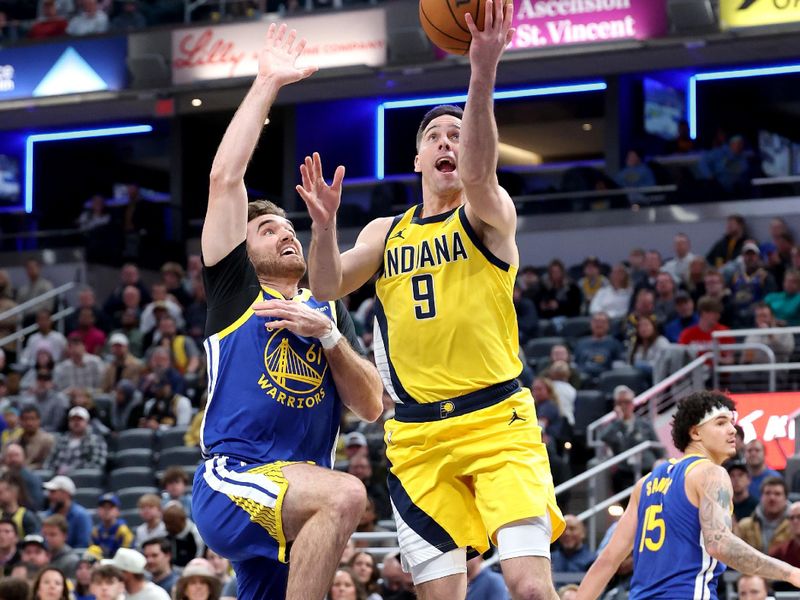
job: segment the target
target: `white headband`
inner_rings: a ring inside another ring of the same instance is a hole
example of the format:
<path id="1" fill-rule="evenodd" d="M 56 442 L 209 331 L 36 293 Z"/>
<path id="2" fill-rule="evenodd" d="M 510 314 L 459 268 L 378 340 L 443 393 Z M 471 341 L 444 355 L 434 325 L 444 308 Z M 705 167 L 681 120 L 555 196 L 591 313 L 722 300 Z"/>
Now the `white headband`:
<path id="1" fill-rule="evenodd" d="M 736 423 L 738 416 L 737 411 L 732 411 L 728 408 L 723 406 L 716 406 L 708 411 L 704 416 L 697 424 L 698 427 L 720 416 L 725 416 L 731 418 L 734 424 Z"/>

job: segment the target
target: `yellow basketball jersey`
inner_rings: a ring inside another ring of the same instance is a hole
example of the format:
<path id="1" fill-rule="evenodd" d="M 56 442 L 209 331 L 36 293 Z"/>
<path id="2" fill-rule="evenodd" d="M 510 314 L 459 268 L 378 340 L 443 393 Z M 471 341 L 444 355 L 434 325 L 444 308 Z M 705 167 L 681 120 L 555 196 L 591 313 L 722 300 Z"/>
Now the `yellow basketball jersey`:
<path id="1" fill-rule="evenodd" d="M 422 204 L 395 218 L 386 237 L 382 269 L 376 284 L 374 343 L 376 362 L 387 390 L 397 403 L 430 403 L 463 395 L 518 377 L 522 368 L 518 355 L 518 329 L 513 300 L 513 288 L 517 267 L 507 264 L 490 253 L 469 223 L 463 206 L 445 213 L 426 218 L 421 218 Z"/>

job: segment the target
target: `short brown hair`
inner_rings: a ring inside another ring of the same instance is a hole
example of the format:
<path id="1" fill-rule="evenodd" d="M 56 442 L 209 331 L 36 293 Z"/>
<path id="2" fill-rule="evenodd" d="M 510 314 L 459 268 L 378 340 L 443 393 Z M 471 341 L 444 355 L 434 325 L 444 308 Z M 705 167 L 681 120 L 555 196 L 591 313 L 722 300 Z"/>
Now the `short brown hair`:
<path id="1" fill-rule="evenodd" d="M 124 581 L 122 573 L 119 569 L 111 565 L 99 565 L 92 569 L 91 576 L 91 582 L 97 582 L 110 581 L 115 580 L 120 581 Z"/>
<path id="2" fill-rule="evenodd" d="M 187 484 L 189 483 L 189 478 L 182 466 L 171 466 L 166 469 L 162 478 L 162 486 L 165 486 L 170 483 L 180 480 Z"/>
<path id="3" fill-rule="evenodd" d="M 788 496 L 788 487 L 784 479 L 780 477 L 776 476 L 771 476 L 764 479 L 759 487 L 759 491 L 763 494 L 764 490 L 768 487 L 781 487 L 783 490 L 785 496 Z"/>
<path id="4" fill-rule="evenodd" d="M 439 105 L 428 111 L 424 116 L 419 126 L 416 136 L 416 148 L 418 149 L 425 130 L 431 121 L 441 116 L 448 115 L 453 116 L 460 119 L 463 118 L 463 109 L 454 105 Z"/>
<path id="5" fill-rule="evenodd" d="M 151 494 L 145 494 L 139 498 L 137 503 L 137 507 L 140 508 L 144 506 L 154 506 L 161 507 L 161 499 L 155 494 L 149 493 Z"/>
<path id="6" fill-rule="evenodd" d="M 63 515 L 58 514 L 54 514 L 47 517 L 42 521 L 42 526 L 49 525 L 55 526 L 63 532 L 61 533 L 68 534 L 68 523 L 66 519 Z"/>
<path id="7" fill-rule="evenodd" d="M 262 199 L 249 202 L 248 205 L 248 223 L 259 216 L 271 214 L 286 218 L 286 211 L 269 200 Z"/>
<path id="8" fill-rule="evenodd" d="M 723 306 L 718 299 L 708 296 L 703 296 L 698 300 L 697 307 L 698 313 L 709 312 L 713 312 L 718 314 L 722 314 L 723 310 Z"/>

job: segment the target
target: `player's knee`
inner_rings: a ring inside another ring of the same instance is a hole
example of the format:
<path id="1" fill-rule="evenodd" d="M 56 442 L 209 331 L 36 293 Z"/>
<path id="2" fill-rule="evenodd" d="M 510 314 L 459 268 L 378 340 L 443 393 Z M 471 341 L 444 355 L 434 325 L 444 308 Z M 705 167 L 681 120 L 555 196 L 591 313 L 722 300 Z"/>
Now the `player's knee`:
<path id="1" fill-rule="evenodd" d="M 509 582 L 509 589 L 514 600 L 551 600 L 556 597 L 551 582 L 527 578 L 522 578 L 516 581 Z"/>
<path id="2" fill-rule="evenodd" d="M 365 509 L 367 497 L 366 490 L 362 482 L 355 478 L 356 477 L 343 477 L 334 490 L 335 497 L 332 508 L 334 512 L 343 522 L 354 525 L 361 517 Z"/>

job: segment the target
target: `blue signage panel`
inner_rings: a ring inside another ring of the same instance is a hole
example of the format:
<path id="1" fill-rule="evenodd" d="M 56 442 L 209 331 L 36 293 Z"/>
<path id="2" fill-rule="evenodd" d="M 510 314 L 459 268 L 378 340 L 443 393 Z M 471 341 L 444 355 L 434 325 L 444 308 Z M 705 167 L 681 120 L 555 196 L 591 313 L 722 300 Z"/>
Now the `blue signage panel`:
<path id="1" fill-rule="evenodd" d="M 11 48 L 0 50 L 0 101 L 15 99 L 123 89 L 126 84 L 127 39 L 123 36 L 103 39 L 74 39 L 58 42 Z"/>

